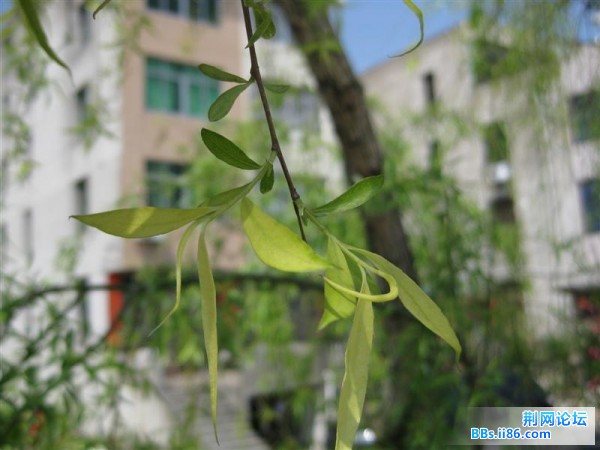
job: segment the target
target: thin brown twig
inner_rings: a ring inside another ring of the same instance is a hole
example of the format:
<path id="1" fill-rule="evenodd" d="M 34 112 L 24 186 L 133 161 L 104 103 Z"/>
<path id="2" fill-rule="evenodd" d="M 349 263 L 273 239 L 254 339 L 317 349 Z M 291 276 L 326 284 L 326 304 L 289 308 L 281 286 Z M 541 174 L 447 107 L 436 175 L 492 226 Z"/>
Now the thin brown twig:
<path id="1" fill-rule="evenodd" d="M 255 80 L 259 92 L 271 139 L 271 148 L 276 154 L 279 161 L 288 186 L 298 223 L 302 239 L 306 241 L 300 210 L 300 196 L 295 187 L 286 163 L 279 143 L 264 86 L 259 67 L 258 60 L 254 44 L 250 44 L 249 48 L 251 63 L 251 75 Z M 241 0 L 246 31 L 248 43 L 253 35 L 249 8 L 244 5 L 244 1 Z"/>

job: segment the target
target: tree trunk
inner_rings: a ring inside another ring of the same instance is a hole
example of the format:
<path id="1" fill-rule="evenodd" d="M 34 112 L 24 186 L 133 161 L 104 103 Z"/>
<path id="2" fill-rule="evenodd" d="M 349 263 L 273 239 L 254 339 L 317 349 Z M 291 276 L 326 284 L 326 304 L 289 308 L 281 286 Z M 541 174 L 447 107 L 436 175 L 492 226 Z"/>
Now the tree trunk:
<path id="1" fill-rule="evenodd" d="M 383 155 L 371 120 L 362 86 L 356 77 L 325 13 L 317 14 L 302 0 L 277 0 L 289 23 L 293 34 L 300 48 L 314 48 L 314 51 L 305 52 L 308 63 L 317 82 L 320 94 L 330 111 L 343 153 L 347 178 L 351 181 L 358 176 L 363 177 L 383 174 Z M 401 218 L 401 213 L 397 208 L 391 207 L 384 211 L 372 212 L 368 210 L 362 211 L 369 247 L 402 269 L 416 281 L 417 277 L 413 258 Z M 385 197 L 382 205 L 393 205 L 391 192 L 384 191 L 381 195 Z M 323 43 L 334 50 L 323 50 Z"/>

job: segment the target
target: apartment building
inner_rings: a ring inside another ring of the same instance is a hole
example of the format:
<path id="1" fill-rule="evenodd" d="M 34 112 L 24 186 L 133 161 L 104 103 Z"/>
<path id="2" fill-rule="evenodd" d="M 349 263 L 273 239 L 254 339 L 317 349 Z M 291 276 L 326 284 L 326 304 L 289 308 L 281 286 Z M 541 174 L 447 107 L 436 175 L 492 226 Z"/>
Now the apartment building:
<path id="1" fill-rule="evenodd" d="M 521 272 L 516 275 L 523 290 L 523 304 L 530 334 L 535 338 L 570 332 L 582 323 L 597 335 L 600 323 L 600 154 L 598 119 L 600 115 L 600 51 L 597 45 L 582 44 L 560 63 L 560 70 L 551 95 L 536 99 L 519 81 L 519 73 L 497 78 L 490 68 L 501 60 L 506 48 L 503 44 L 491 43 L 476 48 L 467 28 L 461 26 L 426 42 L 411 56 L 390 59 L 368 71 L 362 78 L 368 95 L 376 98 L 395 123 L 404 124 L 401 131 L 413 150 L 411 158 L 424 168 L 438 161 L 443 172 L 456 178 L 464 193 L 497 223 L 510 225 L 517 230 L 523 259 Z M 472 130 L 460 136 L 441 119 L 425 130 L 406 119 L 427 113 L 434 108 L 466 118 Z M 511 283 L 515 278 L 501 261 L 489 269 L 498 280 Z M 479 67 L 474 64 L 476 51 L 489 61 Z M 595 391 L 600 380 L 596 379 L 590 385 Z"/>

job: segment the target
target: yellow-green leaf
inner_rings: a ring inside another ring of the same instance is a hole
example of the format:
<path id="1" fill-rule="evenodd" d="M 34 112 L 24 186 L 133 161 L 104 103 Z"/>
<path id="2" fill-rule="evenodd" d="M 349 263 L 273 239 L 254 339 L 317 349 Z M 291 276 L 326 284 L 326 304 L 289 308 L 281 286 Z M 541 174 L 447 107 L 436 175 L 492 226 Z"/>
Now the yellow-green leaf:
<path id="1" fill-rule="evenodd" d="M 38 8 L 33 0 L 17 0 L 16 2 L 23 14 L 23 17 L 28 28 L 38 43 L 44 51 L 51 59 L 71 73 L 70 69 L 67 65 L 55 52 L 49 44 L 46 34 L 39 19 L 38 12 Z"/>
<path id="2" fill-rule="evenodd" d="M 246 83 L 234 87 L 222 93 L 213 103 L 210 107 L 208 113 L 208 117 L 210 121 L 218 121 L 227 115 L 238 97 L 251 83 Z"/>
<path id="3" fill-rule="evenodd" d="M 87 225 L 97 228 L 106 233 L 125 238 L 141 238 L 154 236 L 167 233 L 208 215 L 213 212 L 215 208 L 202 207 L 187 209 L 143 207 L 137 208 L 121 209 L 86 215 L 79 215 L 71 216 Z"/>
<path id="4" fill-rule="evenodd" d="M 415 15 L 418 18 L 420 30 L 420 37 L 418 42 L 413 46 L 406 51 L 399 54 L 395 57 L 400 57 L 410 53 L 415 50 L 420 46 L 423 41 L 424 37 L 424 21 L 423 14 L 419 7 L 411 0 L 403 0 L 405 4 Z"/>
<path id="5" fill-rule="evenodd" d="M 461 345 L 453 329 L 445 315 L 433 300 L 409 277 L 400 269 L 379 255 L 365 250 L 356 248 L 352 251 L 363 255 L 383 272 L 386 272 L 396 280 L 399 291 L 399 298 L 402 303 L 411 314 L 425 326 L 444 340 L 455 350 L 457 358 L 461 355 Z"/>
<path id="6" fill-rule="evenodd" d="M 219 193 L 208 199 L 203 202 L 200 206 L 205 207 L 219 207 L 234 203 L 242 196 L 249 192 L 253 186 L 253 182 Z"/>
<path id="7" fill-rule="evenodd" d="M 249 81 L 239 76 L 222 70 L 216 67 L 206 64 L 200 64 L 198 67 L 201 72 L 205 75 L 211 78 L 216 80 L 228 82 L 243 83 L 247 83 Z"/>
<path id="8" fill-rule="evenodd" d="M 324 289 L 325 301 L 325 305 L 323 315 L 319 324 L 319 330 L 323 329 L 329 324 L 337 320 L 346 318 L 351 316 L 355 309 L 356 301 L 356 297 L 340 292 L 332 287 L 329 283 L 325 283 Z M 349 267 L 345 257 L 339 246 L 333 239 L 329 238 L 328 242 L 327 257 L 333 266 L 326 271 L 325 276 L 331 280 L 350 289 L 354 289 L 353 282 Z"/>
<path id="9" fill-rule="evenodd" d="M 382 175 L 378 175 L 362 179 L 351 187 L 345 192 L 333 200 L 319 207 L 315 208 L 312 212 L 314 215 L 319 216 L 349 210 L 357 207 L 363 204 L 367 201 L 381 189 L 384 179 Z"/>
<path id="10" fill-rule="evenodd" d="M 314 252 L 311 247 L 307 244 L 297 235 L 288 228 L 278 222 L 262 211 L 246 198 L 242 200 L 241 209 L 242 220 L 244 229 L 257 256 L 267 265 L 282 271 L 295 272 L 307 272 L 327 269 L 330 265 L 327 261 Z"/>
<path id="11" fill-rule="evenodd" d="M 211 411 L 214 432 L 216 440 L 218 444 L 217 423 L 217 398 L 218 376 L 218 354 L 217 321 L 216 290 L 213 276 L 206 246 L 205 233 L 205 229 L 202 229 L 199 237 L 198 246 L 198 269 L 200 284 L 201 301 L 202 301 L 201 309 L 204 339 L 208 364 L 210 389 Z"/>
<path id="12" fill-rule="evenodd" d="M 357 303 L 352 326 L 345 354 L 345 372 L 341 389 L 338 410 L 338 417 L 335 450 L 351 450 L 361 418 L 367 386 L 369 362 L 372 346 L 374 322 L 372 303 L 366 300 L 359 299 Z M 361 291 L 368 293 L 365 282 Z"/>

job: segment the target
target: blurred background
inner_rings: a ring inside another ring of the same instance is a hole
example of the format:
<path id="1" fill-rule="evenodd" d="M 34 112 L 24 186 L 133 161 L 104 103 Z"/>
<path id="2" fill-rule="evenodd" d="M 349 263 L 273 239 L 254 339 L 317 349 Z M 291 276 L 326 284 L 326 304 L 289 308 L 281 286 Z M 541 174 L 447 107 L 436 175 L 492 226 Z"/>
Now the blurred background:
<path id="1" fill-rule="evenodd" d="M 596 0 L 501 1 L 419 1 L 425 24 L 425 42 L 414 52 L 395 58 L 419 41 L 419 20 L 402 1 L 277 1 L 269 3 L 277 30 L 275 37 L 256 44 L 264 79 L 292 86 L 287 92 L 268 94 L 283 150 L 304 204 L 316 206 L 333 198 L 362 177 L 383 172 L 386 185 L 364 210 L 330 219 L 324 223 L 344 242 L 374 248 L 409 273 L 446 313 L 464 347 L 458 363 L 451 349 L 402 310 L 400 303 L 378 305 L 369 386 L 355 448 L 392 449 L 446 449 L 470 406 L 597 406 L 600 397 L 600 2 Z M 72 76 L 42 53 L 11 0 L 1 0 L 2 121 L 0 201 L 1 274 L 0 341 L 0 449 L 217 449 L 212 428 L 194 251 L 187 254 L 181 307 L 159 330 L 148 335 L 174 305 L 174 258 L 180 233 L 127 241 L 83 226 L 68 216 L 136 206 L 187 208 L 248 180 L 210 155 L 198 135 L 203 126 L 222 132 L 260 162 L 270 153 L 270 139 L 254 86 L 242 94 L 225 120 L 209 125 L 207 109 L 229 84 L 206 78 L 196 67 L 203 62 L 246 77 L 250 69 L 241 6 L 234 0 L 116 0 L 91 19 L 100 1 L 50 0 L 37 2 L 50 44 L 71 68 Z M 210 249 L 218 291 L 220 363 L 219 429 L 222 449 L 333 449 L 338 395 L 350 320 L 339 321 L 316 332 L 323 309 L 322 278 L 292 276 L 266 269 L 248 248 L 235 210 L 210 226 Z M 297 221 L 279 168 L 272 193 L 251 196 L 260 206 L 295 231 Z M 308 226 L 308 242 L 323 252 L 325 240 Z M 361 107 L 368 108 L 370 119 L 354 120 Z M 348 150 L 366 138 L 365 152 Z"/>

